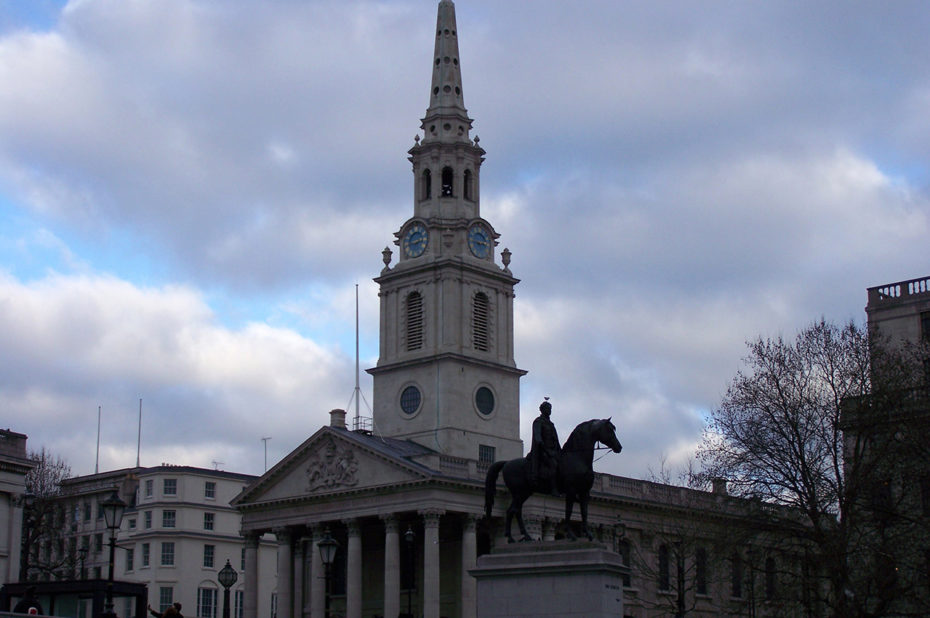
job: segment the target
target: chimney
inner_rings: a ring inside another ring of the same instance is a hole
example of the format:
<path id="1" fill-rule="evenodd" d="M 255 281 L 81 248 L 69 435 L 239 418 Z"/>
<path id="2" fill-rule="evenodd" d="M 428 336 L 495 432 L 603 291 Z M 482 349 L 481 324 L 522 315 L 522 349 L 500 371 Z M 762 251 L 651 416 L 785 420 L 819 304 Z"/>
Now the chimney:
<path id="1" fill-rule="evenodd" d="M 720 495 L 724 496 L 728 495 L 727 480 L 723 478 L 713 478 L 712 481 L 712 493 L 716 495 Z"/>
<path id="2" fill-rule="evenodd" d="M 335 428 L 346 429 L 346 421 L 345 423 L 346 412 L 341 409 L 334 409 L 330 411 L 330 415 L 331 419 L 330 426 Z"/>

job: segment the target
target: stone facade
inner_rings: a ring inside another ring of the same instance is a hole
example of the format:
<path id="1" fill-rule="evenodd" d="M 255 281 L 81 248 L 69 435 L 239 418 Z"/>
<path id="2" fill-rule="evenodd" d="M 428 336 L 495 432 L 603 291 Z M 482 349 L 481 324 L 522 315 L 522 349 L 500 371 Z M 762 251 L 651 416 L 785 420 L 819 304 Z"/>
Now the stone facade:
<path id="1" fill-rule="evenodd" d="M 28 460 L 26 446 L 27 436 L 8 430 L 0 430 L 0 585 L 19 580 L 20 570 L 20 552 L 22 540 L 23 502 L 25 491 L 25 476 L 34 465 Z"/>

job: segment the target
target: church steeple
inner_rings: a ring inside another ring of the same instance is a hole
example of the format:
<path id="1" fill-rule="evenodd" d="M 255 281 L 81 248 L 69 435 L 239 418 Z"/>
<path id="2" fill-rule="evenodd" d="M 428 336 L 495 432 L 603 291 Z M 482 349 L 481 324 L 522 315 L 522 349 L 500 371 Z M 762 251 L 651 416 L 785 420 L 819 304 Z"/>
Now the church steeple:
<path id="1" fill-rule="evenodd" d="M 486 153 L 470 135 L 472 124 L 464 105 L 455 10 L 452 0 L 439 1 L 429 106 L 421 123 L 423 135 L 408 152 L 413 172 L 413 213 L 394 235 L 400 258 L 392 264 L 393 252 L 387 247 L 382 253 L 384 266 L 378 279 L 381 310 L 380 354 L 377 366 L 368 370 L 374 379 L 374 426 L 381 435 L 417 441 L 447 456 L 485 461 L 522 456 L 522 443 L 519 437 L 519 378 L 526 373 L 516 367 L 513 354 L 513 288 L 518 281 L 509 270 L 510 254 L 505 248 L 496 264 L 497 231 L 480 214 L 479 172 Z"/>
<path id="2" fill-rule="evenodd" d="M 464 103 L 454 3 L 450 0 L 441 0 L 438 9 L 434 57 L 429 107 L 420 127 L 424 130 L 424 142 L 436 141 L 470 143 L 469 134 L 473 122 L 468 116 Z"/>

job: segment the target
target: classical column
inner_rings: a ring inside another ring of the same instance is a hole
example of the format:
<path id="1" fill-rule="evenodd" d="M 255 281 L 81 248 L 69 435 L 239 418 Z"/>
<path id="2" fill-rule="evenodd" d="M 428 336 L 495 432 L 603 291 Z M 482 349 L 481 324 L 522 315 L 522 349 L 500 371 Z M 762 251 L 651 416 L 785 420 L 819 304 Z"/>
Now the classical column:
<path id="1" fill-rule="evenodd" d="M 390 514 L 381 516 L 385 527 L 385 535 L 384 584 L 384 617 L 396 617 L 400 612 L 400 585 L 399 542 L 398 523 L 394 515 Z"/>
<path id="2" fill-rule="evenodd" d="M 258 551 L 261 533 L 253 532 L 249 532 L 245 534 L 245 561 L 243 611 L 243 618 L 257 618 L 258 596 L 259 587 L 258 556 Z"/>
<path id="3" fill-rule="evenodd" d="M 476 566 L 477 551 L 476 532 L 476 522 L 477 516 L 473 514 L 465 514 L 463 522 L 462 543 L 462 562 L 461 585 L 462 618 L 476 618 L 476 579 L 467 571 Z"/>
<path id="4" fill-rule="evenodd" d="M 308 546 L 308 537 L 300 536 L 295 543 L 293 561 L 294 565 L 293 574 L 293 612 L 292 614 L 294 618 L 302 618 L 304 613 L 304 585 L 306 569 L 306 554 Z"/>
<path id="5" fill-rule="evenodd" d="M 293 582 L 293 565 L 291 547 L 291 531 L 287 528 L 277 528 L 273 530 L 278 542 L 278 548 L 277 561 L 278 565 L 277 588 L 277 610 L 278 618 L 292 618 L 292 612 L 293 608 L 291 590 Z"/>
<path id="6" fill-rule="evenodd" d="M 362 612 L 362 550 L 361 535 L 358 520 L 354 519 L 343 520 L 347 528 L 348 545 L 347 550 L 346 608 L 346 618 L 361 618 Z"/>
<path id="7" fill-rule="evenodd" d="M 439 520 L 443 511 L 436 509 L 431 509 L 418 512 L 423 518 L 424 530 L 423 583 L 423 618 L 440 618 L 440 563 L 439 540 Z"/>
<path id="8" fill-rule="evenodd" d="M 320 525 L 315 525 L 312 530 L 311 563 L 311 571 L 310 575 L 311 581 L 310 596 L 311 618 L 323 618 L 325 611 L 325 573 L 321 555 L 319 549 L 319 541 L 324 537 L 324 526 Z"/>

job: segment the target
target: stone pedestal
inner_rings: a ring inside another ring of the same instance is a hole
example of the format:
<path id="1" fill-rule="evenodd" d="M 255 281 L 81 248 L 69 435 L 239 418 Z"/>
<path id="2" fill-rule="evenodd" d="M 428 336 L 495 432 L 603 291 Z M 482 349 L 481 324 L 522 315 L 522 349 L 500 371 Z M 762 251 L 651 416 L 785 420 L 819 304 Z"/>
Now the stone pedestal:
<path id="1" fill-rule="evenodd" d="M 622 563 L 619 555 L 606 549 L 602 544 L 584 541 L 580 542 L 553 541 L 507 545 L 479 558 L 476 567 L 469 572 L 477 579 L 477 618 L 531 618 L 546 617 L 613 618 L 623 615 L 623 598 L 622 575 L 629 571 Z"/>

